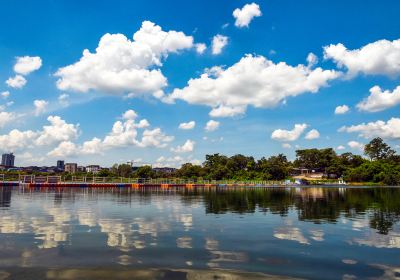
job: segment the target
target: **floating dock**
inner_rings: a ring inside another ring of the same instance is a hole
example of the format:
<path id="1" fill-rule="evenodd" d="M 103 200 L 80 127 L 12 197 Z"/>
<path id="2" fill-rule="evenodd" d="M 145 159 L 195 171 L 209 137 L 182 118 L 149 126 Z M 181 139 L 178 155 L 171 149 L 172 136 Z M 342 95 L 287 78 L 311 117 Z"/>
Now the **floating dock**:
<path id="1" fill-rule="evenodd" d="M 305 185 L 296 182 L 292 182 L 288 180 L 282 181 L 245 181 L 223 180 L 198 180 L 172 179 L 168 179 L 162 178 L 158 179 L 142 178 L 125 178 L 121 177 L 115 178 L 104 177 L 70 176 L 46 176 L 24 175 L 18 175 L 13 177 L 9 174 L 0 174 L 0 186 L 6 187 L 9 186 L 17 186 L 37 188 L 132 188 L 155 187 L 161 188 L 178 187 L 192 188 L 201 187 L 281 187 Z M 336 185 L 341 183 L 340 181 L 332 183 Z M 326 185 L 326 181 L 325 183 L 317 184 L 315 185 Z"/>

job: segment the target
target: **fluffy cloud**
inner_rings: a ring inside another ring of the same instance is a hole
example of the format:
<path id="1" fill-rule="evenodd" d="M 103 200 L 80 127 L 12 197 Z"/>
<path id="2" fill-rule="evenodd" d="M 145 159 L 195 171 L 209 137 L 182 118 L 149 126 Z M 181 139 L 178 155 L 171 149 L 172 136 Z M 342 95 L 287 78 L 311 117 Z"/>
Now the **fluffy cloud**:
<path id="1" fill-rule="evenodd" d="M 16 75 L 15 77 L 10 77 L 10 78 L 6 80 L 6 84 L 10 87 L 14 88 L 19 89 L 23 88 L 27 82 L 25 78 L 24 77 L 20 75 Z"/>
<path id="2" fill-rule="evenodd" d="M 375 75 L 387 75 L 393 77 L 400 75 L 400 64 L 398 63 L 400 60 L 400 39 L 392 41 L 381 40 L 365 45 L 359 49 L 349 50 L 341 43 L 324 47 L 324 59 L 332 59 L 340 68 L 347 68 L 349 77 L 353 77 L 358 74 Z"/>
<path id="3" fill-rule="evenodd" d="M 221 105 L 220 106 L 212 109 L 209 114 L 212 117 L 231 117 L 244 114 L 246 110 L 246 106 L 241 106 L 233 107 Z"/>
<path id="4" fill-rule="evenodd" d="M 214 36 L 212 42 L 212 54 L 217 55 L 221 53 L 223 48 L 228 44 L 228 37 L 218 34 Z"/>
<path id="5" fill-rule="evenodd" d="M 123 121 L 119 121 L 115 122 L 110 133 L 106 135 L 104 139 L 101 144 L 104 148 L 104 149 L 120 147 L 124 147 L 132 145 L 143 147 L 153 146 L 154 147 L 164 147 L 166 143 L 172 141 L 171 136 L 167 136 L 158 128 L 151 130 L 145 130 L 143 133 L 142 141 L 137 140 L 138 134 L 138 129 L 142 129 L 146 128 L 150 126 L 149 122 L 145 118 L 136 123 L 137 113 L 133 110 L 127 110 L 122 116 Z M 95 146 L 98 151 L 100 145 L 97 140 L 92 140 L 91 146 Z"/>
<path id="6" fill-rule="evenodd" d="M 79 124 L 73 125 L 75 124 L 70 124 L 65 121 L 58 116 L 50 116 L 46 119 L 51 123 L 47 126 L 43 126 L 43 130 L 39 132 L 39 136 L 35 141 L 37 145 L 41 146 L 50 145 L 56 143 L 62 142 L 66 142 L 74 140 L 78 137 L 80 132 L 79 129 Z"/>
<path id="7" fill-rule="evenodd" d="M 36 131 L 26 130 L 28 131 L 20 131 L 15 129 L 4 135 L 0 135 L 0 146 L 2 150 L 15 150 L 35 147 L 40 146 L 49 146 L 54 144 L 58 144 L 62 142 L 69 142 L 77 138 L 79 133 L 79 125 L 69 124 L 67 123 L 58 116 L 49 116 L 47 120 L 50 122 L 50 125 L 44 126 L 42 130 Z"/>
<path id="8" fill-rule="evenodd" d="M 307 140 L 311 140 L 318 139 L 320 136 L 320 134 L 318 130 L 314 129 L 311 130 L 306 134 L 305 139 Z"/>
<path id="9" fill-rule="evenodd" d="M 15 129 L 4 135 L 0 135 L 0 149 L 4 151 L 14 151 L 18 149 L 22 149 L 28 147 L 32 145 L 32 143 L 37 136 L 37 132 L 34 132 L 30 130 L 26 131 L 20 131 L 16 129 Z"/>
<path id="10" fill-rule="evenodd" d="M 316 93 L 322 87 L 327 86 L 329 81 L 335 79 L 340 76 L 340 72 L 318 68 L 312 69 L 304 65 L 290 66 L 283 62 L 276 64 L 262 56 L 247 55 L 238 62 L 225 70 L 220 67 L 215 67 L 208 69 L 198 78 L 190 79 L 187 86 L 182 89 L 175 89 L 171 95 L 167 97 L 172 102 L 177 99 L 181 99 L 191 104 L 197 104 L 206 105 L 213 108 L 212 115 L 217 116 L 243 114 L 248 104 L 256 107 L 269 108 L 274 107 L 288 98 L 292 97 L 308 92 Z"/>
<path id="11" fill-rule="evenodd" d="M 133 120 L 137 118 L 137 113 L 133 110 L 129 109 L 131 110 L 128 110 L 124 113 L 122 117 L 123 117 L 123 119 L 129 120 Z"/>
<path id="12" fill-rule="evenodd" d="M 167 146 L 170 142 L 174 140 L 173 136 L 166 135 L 160 128 L 146 129 L 150 125 L 148 121 L 144 119 L 137 121 L 137 113 L 131 109 L 122 114 L 122 120 L 116 121 L 113 126 L 111 132 L 106 135 L 103 140 L 95 137 L 91 140 L 86 141 L 79 145 L 73 142 L 78 138 L 80 133 L 79 124 L 69 124 L 64 120 L 57 116 L 49 116 L 47 120 L 49 121 L 50 125 L 43 126 L 43 129 L 38 131 L 21 131 L 14 129 L 8 134 L 4 135 L 0 135 L 0 150 L 14 150 L 47 146 L 54 147 L 47 155 L 54 157 L 67 157 L 76 156 L 82 154 L 101 154 L 107 149 L 131 146 L 142 147 L 153 147 L 162 148 Z M 178 150 L 183 152 L 190 150 L 190 145 L 194 146 L 194 142 L 187 142 Z M 140 137 L 139 129 L 145 129 Z M 0 123 L 2 114 L 0 112 Z"/>
<path id="13" fill-rule="evenodd" d="M 124 122 L 120 121 L 115 122 L 110 133 L 105 137 L 103 142 L 105 146 L 109 148 L 114 147 L 123 147 L 131 145 L 138 145 L 137 136 L 137 126 L 133 120 L 128 120 Z"/>
<path id="14" fill-rule="evenodd" d="M 342 145 L 340 145 L 335 149 L 339 150 L 343 150 L 346 148 Z"/>
<path id="15" fill-rule="evenodd" d="M 235 26 L 240 27 L 248 27 L 250 23 L 254 17 L 258 17 L 262 15 L 258 4 L 254 3 L 250 3 L 252 4 L 247 4 L 242 7 L 242 9 L 236 8 L 233 12 L 233 16 L 235 19 Z"/>
<path id="16" fill-rule="evenodd" d="M 196 49 L 196 52 L 199 54 L 203 54 L 207 48 L 207 46 L 203 43 L 199 43 L 195 45 Z"/>
<path id="17" fill-rule="evenodd" d="M 42 65 L 42 61 L 40 57 L 37 56 L 33 57 L 27 56 L 23 56 L 25 57 L 17 57 L 17 61 L 15 65 L 14 66 L 14 71 L 19 74 L 23 75 L 27 75 L 34 71 L 38 70 Z"/>
<path id="18" fill-rule="evenodd" d="M 271 138 L 278 141 L 285 141 L 283 142 L 293 141 L 297 140 L 303 133 L 308 126 L 307 124 L 295 124 L 294 128 L 292 130 L 288 130 L 278 129 L 272 132 L 274 133 L 271 134 Z"/>
<path id="19" fill-rule="evenodd" d="M 78 149 L 76 145 L 72 142 L 68 141 L 63 141 L 55 148 L 47 154 L 48 156 L 57 157 L 67 157 L 76 156 L 78 153 Z"/>
<path id="20" fill-rule="evenodd" d="M 46 112 L 47 108 L 49 104 L 49 102 L 44 100 L 34 100 L 33 105 L 34 103 L 35 111 L 35 115 L 38 116 Z"/>
<path id="21" fill-rule="evenodd" d="M 187 140 L 183 145 L 179 146 L 175 147 L 177 148 L 172 148 L 171 151 L 178 153 L 182 153 L 193 152 L 195 144 L 195 142 L 191 140 Z"/>
<path id="22" fill-rule="evenodd" d="M 344 114 L 348 112 L 350 110 L 348 106 L 346 105 L 340 105 L 342 106 L 337 106 L 335 109 L 335 113 L 336 115 L 340 114 Z"/>
<path id="23" fill-rule="evenodd" d="M 96 137 L 89 141 L 85 141 L 82 146 L 81 151 L 84 154 L 101 154 L 103 150 L 102 140 Z"/>
<path id="24" fill-rule="evenodd" d="M 318 63 L 318 58 L 315 54 L 311 53 L 309 53 L 306 59 L 307 63 L 307 66 L 310 68 L 314 66 Z"/>
<path id="25" fill-rule="evenodd" d="M 94 53 L 92 53 L 87 49 L 83 51 L 83 55 L 79 61 L 71 65 L 59 69 L 55 75 L 59 78 L 57 82 L 57 87 L 62 90 L 70 90 L 80 92 L 87 92 L 90 90 L 97 90 L 109 93 L 121 94 L 126 93 L 133 93 L 129 96 L 134 96 L 142 94 L 151 93 L 158 97 L 162 95 L 161 89 L 167 85 L 167 80 L 157 67 L 162 66 L 162 60 L 166 58 L 169 53 L 176 53 L 181 50 L 193 48 L 193 36 L 186 36 L 183 32 L 171 31 L 165 32 L 157 25 L 149 21 L 144 21 L 141 27 L 133 36 L 133 40 L 130 40 L 125 36 L 121 34 L 105 34 L 100 40 L 99 44 Z"/>
<path id="26" fill-rule="evenodd" d="M 186 130 L 190 130 L 194 128 L 196 123 L 194 122 L 196 121 L 189 121 L 191 122 L 184 123 L 180 123 L 179 125 L 179 129 Z"/>
<path id="27" fill-rule="evenodd" d="M 364 150 L 364 147 L 365 145 L 359 142 L 355 141 L 350 141 L 349 140 L 348 145 L 350 148 L 362 151 Z"/>
<path id="28" fill-rule="evenodd" d="M 359 136 L 367 139 L 376 137 L 380 137 L 386 139 L 400 139 L 400 118 L 392 118 L 386 122 L 379 120 L 375 122 L 364 123 L 347 127 L 345 126 L 339 129 L 340 133 L 341 132 L 355 133 L 353 132 L 359 133 Z"/>
<path id="29" fill-rule="evenodd" d="M 186 161 L 180 156 L 176 156 L 167 158 L 163 156 L 162 156 L 157 159 L 155 164 L 153 165 L 156 167 L 174 166 L 176 167 L 184 163 Z"/>
<path id="30" fill-rule="evenodd" d="M 205 130 L 209 132 L 217 130 L 219 128 L 220 124 L 218 121 L 211 120 L 209 121 L 208 121 L 205 127 Z"/>
<path id="31" fill-rule="evenodd" d="M 6 99 L 10 96 L 10 92 L 8 91 L 3 91 L 5 92 L 1 92 L 0 94 L 2 98 Z"/>
<path id="32" fill-rule="evenodd" d="M 6 112 L 0 112 L 0 128 L 4 127 L 6 125 L 11 122 L 15 119 L 15 115 L 14 113 Z"/>
<path id="33" fill-rule="evenodd" d="M 174 140 L 174 136 L 169 136 L 162 132 L 160 128 L 156 128 L 152 130 L 148 130 L 146 129 L 143 133 L 143 135 L 141 140 L 138 144 L 139 147 L 153 147 L 162 148 L 166 147 L 168 143 Z"/>
<path id="34" fill-rule="evenodd" d="M 357 108 L 361 111 L 374 112 L 378 112 L 395 106 L 400 104 L 400 86 L 397 87 L 391 92 L 387 90 L 383 91 L 379 86 L 375 86 L 370 89 L 370 95 L 359 103 L 357 104 Z"/>

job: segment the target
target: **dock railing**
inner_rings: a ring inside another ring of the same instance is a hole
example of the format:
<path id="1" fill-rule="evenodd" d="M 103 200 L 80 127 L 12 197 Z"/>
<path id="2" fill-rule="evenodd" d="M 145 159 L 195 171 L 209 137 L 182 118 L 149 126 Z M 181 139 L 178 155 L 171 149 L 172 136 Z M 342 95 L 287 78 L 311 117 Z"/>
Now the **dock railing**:
<path id="1" fill-rule="evenodd" d="M 87 176 L 73 176 L 69 175 L 63 176 L 57 176 L 51 175 L 47 176 L 43 175 L 26 175 L 4 174 L 0 174 L 0 182 L 10 182 L 30 184 L 107 184 L 121 184 L 150 185 L 155 186 L 159 185 L 168 186 L 182 186 L 180 185 L 190 186 L 194 185 L 199 186 L 275 186 L 284 186 L 295 185 L 294 181 L 286 180 L 282 181 L 264 180 L 248 180 L 244 181 L 234 180 L 206 180 L 201 178 L 197 179 L 165 178 L 143 178 L 109 177 Z M 342 182 L 338 181 L 337 184 L 343 184 Z M 323 182 L 319 182 L 317 183 L 324 184 Z"/>

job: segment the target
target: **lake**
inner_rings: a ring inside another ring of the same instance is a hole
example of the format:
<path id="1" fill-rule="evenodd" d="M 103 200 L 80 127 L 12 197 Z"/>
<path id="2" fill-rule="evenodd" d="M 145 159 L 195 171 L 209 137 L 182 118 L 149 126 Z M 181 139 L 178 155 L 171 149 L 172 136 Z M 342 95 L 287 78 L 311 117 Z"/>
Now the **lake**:
<path id="1" fill-rule="evenodd" d="M 387 187 L 372 188 L 312 187 L 284 188 L 228 188 L 224 187 L 202 188 L 112 188 L 107 189 L 80 188 L 49 189 L 45 188 L 0 187 L 0 279 L 218 279 L 400 279 L 400 189 Z"/>

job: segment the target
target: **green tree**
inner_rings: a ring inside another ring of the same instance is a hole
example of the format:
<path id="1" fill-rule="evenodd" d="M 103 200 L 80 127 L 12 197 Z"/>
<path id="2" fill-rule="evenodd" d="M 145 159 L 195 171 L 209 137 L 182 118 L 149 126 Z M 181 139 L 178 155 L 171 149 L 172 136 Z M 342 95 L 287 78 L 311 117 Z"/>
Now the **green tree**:
<path id="1" fill-rule="evenodd" d="M 305 168 L 310 169 L 322 169 L 326 171 L 325 169 L 334 164 L 334 163 L 337 158 L 336 152 L 332 148 L 320 149 L 316 149 L 312 149 L 296 150 L 296 159 L 294 163 L 297 167 Z"/>
<path id="2" fill-rule="evenodd" d="M 198 165 L 194 165 L 191 163 L 186 163 L 181 166 L 181 168 L 177 171 L 177 175 L 180 177 L 185 178 L 197 178 L 202 177 L 206 174 L 205 173 L 202 167 Z"/>
<path id="3" fill-rule="evenodd" d="M 130 177 L 132 173 L 132 169 L 131 165 L 127 164 L 122 164 L 118 166 L 118 175 L 121 177 Z"/>
<path id="4" fill-rule="evenodd" d="M 153 171 L 151 166 L 142 166 L 137 169 L 135 173 L 135 176 L 139 178 L 152 178 L 154 175 L 154 171 Z"/>
<path id="5" fill-rule="evenodd" d="M 270 179 L 277 180 L 282 180 L 286 178 L 288 176 L 289 172 L 290 163 L 288 161 L 285 155 L 281 154 L 277 155 L 279 156 L 271 156 L 271 157 L 267 159 L 263 157 L 257 163 L 257 170 L 262 173 L 261 174 L 261 179 L 265 179 L 266 180 Z"/>
<path id="6" fill-rule="evenodd" d="M 384 142 L 381 137 L 378 137 L 371 140 L 370 143 L 366 144 L 364 148 L 364 153 L 372 160 L 385 160 L 390 158 L 395 155 L 396 152 L 392 149 L 391 149 L 389 145 Z"/>

